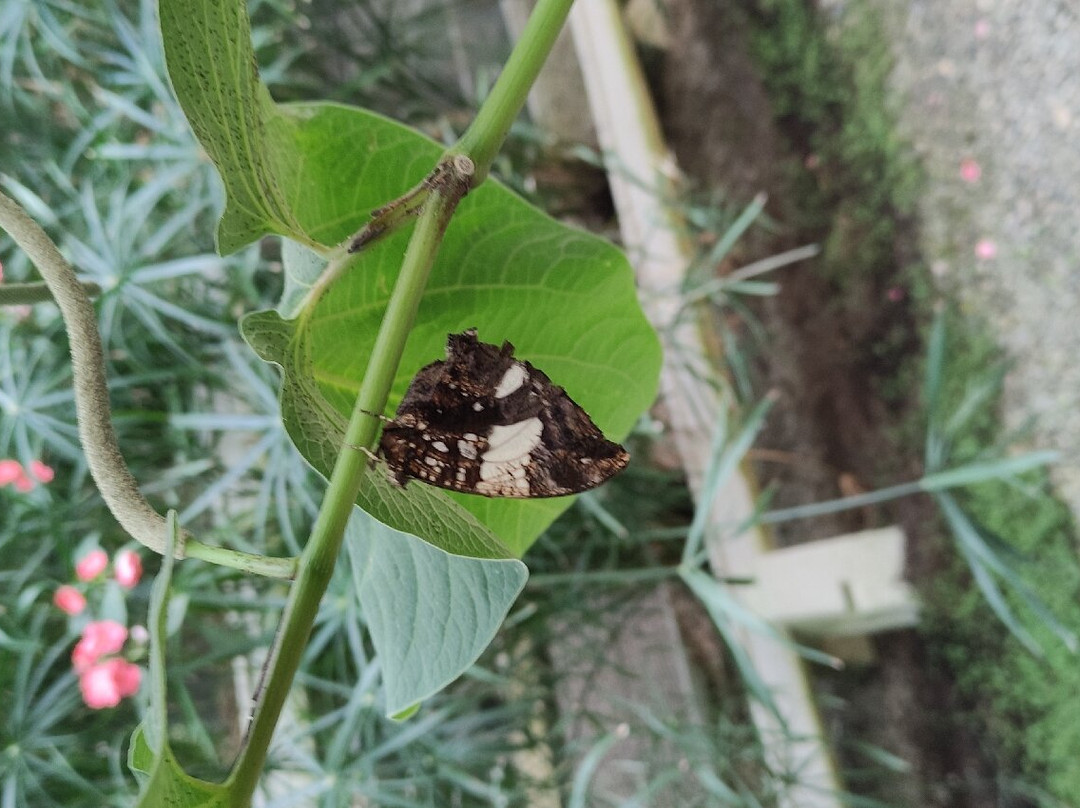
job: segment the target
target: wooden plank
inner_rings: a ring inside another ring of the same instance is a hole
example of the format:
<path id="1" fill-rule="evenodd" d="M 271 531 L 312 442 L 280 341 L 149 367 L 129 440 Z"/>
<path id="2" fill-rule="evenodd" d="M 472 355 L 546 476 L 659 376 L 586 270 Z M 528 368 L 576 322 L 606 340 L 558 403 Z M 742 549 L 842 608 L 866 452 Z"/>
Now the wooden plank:
<path id="1" fill-rule="evenodd" d="M 771 551 L 758 557 L 754 583 L 741 592 L 745 602 L 759 614 L 791 629 L 823 636 L 853 636 L 915 625 L 918 618 L 918 607 L 913 588 L 903 577 L 905 558 L 905 537 L 900 527 L 892 526 L 807 543 Z"/>
<path id="2" fill-rule="evenodd" d="M 663 200 L 672 198 L 676 165 L 664 144 L 658 121 L 631 43 L 626 35 L 614 0 L 578 0 L 571 14 L 570 22 L 604 156 L 624 243 L 637 272 L 643 305 L 664 340 L 665 364 L 661 384 L 672 437 L 680 453 L 693 491 L 700 496 L 702 476 L 710 460 L 709 442 L 721 403 L 717 395 L 716 375 L 703 346 L 697 322 L 679 315 L 683 306 L 678 292 L 693 255 L 674 212 Z M 839 781 L 828 748 L 821 740 L 822 729 L 801 660 L 785 645 L 746 630 L 741 642 L 772 691 L 783 721 L 758 704 L 751 704 L 751 712 L 765 746 L 768 766 L 778 775 L 791 774 L 793 782 L 777 802 L 785 808 L 840 808 Z M 719 575 L 740 577 L 757 569 L 759 556 L 767 550 L 767 536 L 756 529 L 732 536 L 732 527 L 754 511 L 749 480 L 737 473 L 711 504 L 709 546 L 713 570 Z M 739 598 L 738 586 L 731 590 Z"/>

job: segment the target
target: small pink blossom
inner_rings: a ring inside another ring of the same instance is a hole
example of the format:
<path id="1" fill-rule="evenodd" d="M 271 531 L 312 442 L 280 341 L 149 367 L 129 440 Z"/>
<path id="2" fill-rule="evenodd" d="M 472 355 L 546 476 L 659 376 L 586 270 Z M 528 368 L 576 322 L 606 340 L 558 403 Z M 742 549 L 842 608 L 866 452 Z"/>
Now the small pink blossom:
<path id="1" fill-rule="evenodd" d="M 989 21 L 984 18 L 981 18 L 976 21 L 974 28 L 974 35 L 977 40 L 984 40 L 989 36 L 991 29 Z"/>
<path id="2" fill-rule="evenodd" d="M 89 668 L 80 676 L 79 681 L 80 690 L 85 704 L 92 709 L 99 709 L 115 707 L 120 703 L 119 688 L 116 683 L 110 666 L 103 663 Z"/>
<path id="3" fill-rule="evenodd" d="M 17 492 L 22 493 L 27 493 L 33 489 L 35 484 L 32 479 L 24 475 L 14 481 L 14 487 Z"/>
<path id="4" fill-rule="evenodd" d="M 147 628 L 141 625 L 137 624 L 131 627 L 129 634 L 130 639 L 136 644 L 143 645 L 149 641 L 149 633 Z"/>
<path id="5" fill-rule="evenodd" d="M 40 482 L 47 484 L 53 480 L 55 474 L 52 468 L 40 460 L 33 460 L 30 465 L 30 474 Z"/>
<path id="6" fill-rule="evenodd" d="M 135 551 L 125 550 L 118 553 L 114 559 L 114 572 L 115 578 L 120 585 L 126 588 L 133 588 L 140 579 L 143 571 L 140 557 Z"/>
<path id="7" fill-rule="evenodd" d="M 11 484 L 26 476 L 25 475 L 22 466 L 18 461 L 11 459 L 0 460 L 0 486 Z"/>
<path id="8" fill-rule="evenodd" d="M 102 549 L 95 549 L 81 559 L 76 563 L 75 570 L 78 579 L 84 581 L 89 581 L 95 578 L 104 571 L 108 564 L 108 556 Z"/>
<path id="9" fill-rule="evenodd" d="M 960 168 L 960 176 L 965 182 L 973 184 L 980 180 L 982 171 L 980 164 L 975 160 L 971 158 L 967 158 L 961 161 Z"/>
<path id="10" fill-rule="evenodd" d="M 895 286 L 887 289 L 887 299 L 891 302 L 896 303 L 901 301 L 906 297 L 905 290 L 901 287 Z"/>
<path id="11" fill-rule="evenodd" d="M 87 706 L 93 709 L 103 709 L 117 706 L 122 698 L 133 695 L 138 691 L 141 681 L 141 669 L 136 665 L 120 658 L 114 658 L 94 665 L 80 675 L 80 691 Z"/>
<path id="12" fill-rule="evenodd" d="M 126 641 L 128 632 L 126 627 L 114 620 L 93 621 L 84 628 L 82 636 L 73 649 L 72 662 L 77 673 L 81 674 L 97 663 L 101 657 L 118 652 Z"/>
<path id="13" fill-rule="evenodd" d="M 70 615 L 78 615 L 86 608 L 86 598 L 80 591 L 73 586 L 65 585 L 58 588 L 54 594 L 53 602 L 55 606 L 64 612 Z"/>
<path id="14" fill-rule="evenodd" d="M 995 242 L 989 239 L 980 239 L 975 246 L 975 254 L 978 259 L 983 260 L 990 260 L 996 257 L 998 253 L 998 248 Z"/>
<path id="15" fill-rule="evenodd" d="M 142 670 L 139 666 L 126 660 L 119 659 L 114 661 L 114 678 L 118 685 L 122 697 L 134 696 L 138 691 L 141 683 Z"/>

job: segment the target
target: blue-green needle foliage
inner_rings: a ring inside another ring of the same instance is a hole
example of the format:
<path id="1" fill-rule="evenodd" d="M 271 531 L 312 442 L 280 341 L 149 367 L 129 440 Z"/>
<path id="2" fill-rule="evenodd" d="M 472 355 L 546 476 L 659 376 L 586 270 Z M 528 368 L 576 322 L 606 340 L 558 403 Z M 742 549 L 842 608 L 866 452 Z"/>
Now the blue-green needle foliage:
<path id="1" fill-rule="evenodd" d="M 225 543 L 244 535 L 253 551 L 295 552 L 317 502 L 313 476 L 283 436 L 273 376 L 241 345 L 235 324 L 237 313 L 276 301 L 281 286 L 273 272 L 256 277 L 255 267 L 275 266 L 254 249 L 223 259 L 214 254 L 211 233 L 223 201 L 218 180 L 193 138 L 165 77 L 154 2 L 71 3 L 31 0 L 2 4 L 0 18 L 0 185 L 50 233 L 83 278 L 102 285 L 96 303 L 105 347 L 114 417 L 126 456 L 151 497 L 184 503 L 186 523 Z M 137 719 L 130 704 L 96 713 L 83 706 L 69 660 L 78 627 L 50 604 L 55 587 L 73 580 L 73 566 L 88 541 L 113 551 L 127 541 L 103 508 L 87 473 L 77 437 L 65 335 L 54 306 L 44 302 L 29 310 L 0 308 L 0 459 L 43 460 L 56 469 L 56 479 L 25 494 L 0 487 L 0 690 L 6 700 L 0 727 L 0 790 L 14 806 L 130 806 L 133 784 L 123 772 L 126 740 Z M 188 666 L 194 673 L 239 647 L 237 638 L 208 630 Z M 5 282 L 36 281 L 37 274 L 4 233 L 0 235 L 0 256 Z M 257 38 L 270 65 L 277 62 L 284 9 L 267 8 Z M 208 607 L 192 593 L 218 590 L 228 573 L 189 582 L 186 570 L 177 583 L 199 609 L 243 608 L 240 600 Z M 218 446 L 227 438 L 240 449 L 237 462 L 224 468 Z M 146 607 L 138 589 L 127 604 L 133 623 Z M 198 415 L 219 411 L 226 391 L 232 416 Z M 229 488 L 229 507 L 221 507 L 220 493 Z M 281 605 L 271 596 L 262 605 Z"/>

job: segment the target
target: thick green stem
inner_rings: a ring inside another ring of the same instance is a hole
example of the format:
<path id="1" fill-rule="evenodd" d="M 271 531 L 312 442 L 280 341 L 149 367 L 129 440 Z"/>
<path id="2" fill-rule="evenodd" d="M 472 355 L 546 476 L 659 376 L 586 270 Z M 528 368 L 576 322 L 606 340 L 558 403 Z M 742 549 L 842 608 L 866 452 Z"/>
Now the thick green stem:
<path id="1" fill-rule="evenodd" d="M 528 93 L 545 62 L 562 28 L 574 0 L 539 0 L 530 16 L 517 45 L 475 119 L 459 141 L 450 149 L 450 153 L 463 154 L 472 159 L 476 167 L 474 186 L 482 183 L 511 126 L 525 103 Z"/>
<path id="2" fill-rule="evenodd" d="M 267 667 L 267 677 L 245 742 L 230 778 L 232 804 L 238 808 L 246 807 L 256 786 L 277 721 L 298 667 L 323 595 L 329 583 L 342 544 L 345 528 L 366 473 L 371 473 L 366 455 L 359 449 L 373 447 L 379 423 L 373 414 L 383 411 L 439 245 L 456 206 L 468 189 L 472 163 L 459 158 L 454 164 L 462 173 L 455 182 L 434 191 L 418 222 L 406 252 L 403 265 L 384 316 L 346 432 L 343 450 L 339 453 L 319 515 L 301 559 L 298 575 L 291 589 Z"/>

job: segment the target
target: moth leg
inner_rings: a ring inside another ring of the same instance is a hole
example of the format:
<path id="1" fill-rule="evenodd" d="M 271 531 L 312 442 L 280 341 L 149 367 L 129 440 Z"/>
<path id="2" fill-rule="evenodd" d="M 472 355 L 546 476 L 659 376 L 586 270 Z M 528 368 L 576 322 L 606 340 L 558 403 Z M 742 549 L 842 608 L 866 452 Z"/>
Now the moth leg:
<path id="1" fill-rule="evenodd" d="M 359 452 L 367 456 L 370 468 L 374 468 L 378 461 L 378 457 L 376 454 L 366 447 L 352 444 L 346 444 L 346 448 Z"/>
<path id="2" fill-rule="evenodd" d="M 361 410 L 361 413 L 372 417 L 376 418 L 385 423 L 391 423 L 394 419 L 381 414 L 370 411 L 365 410 Z"/>

